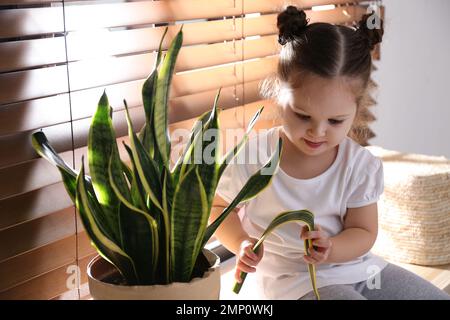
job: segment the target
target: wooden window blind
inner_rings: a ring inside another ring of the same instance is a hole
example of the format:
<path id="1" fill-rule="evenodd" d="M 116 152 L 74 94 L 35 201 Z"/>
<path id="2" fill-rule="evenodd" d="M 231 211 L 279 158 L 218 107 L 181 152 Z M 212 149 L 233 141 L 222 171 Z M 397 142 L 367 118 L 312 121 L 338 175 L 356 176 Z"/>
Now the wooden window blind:
<path id="1" fill-rule="evenodd" d="M 175 69 L 169 100 L 169 120 L 171 133 L 180 128 L 190 129 L 196 117 L 211 108 L 218 88 L 222 87 L 220 107 L 225 108 L 220 117 L 222 130 L 245 128 L 257 109 L 262 105 L 266 107 L 255 129 L 276 125 L 275 108 L 270 101 L 261 100 L 258 91 L 258 83 L 276 70 L 278 50 L 276 16 L 286 1 L 276 0 L 214 0 L 113 1 L 0 0 L 0 299 L 80 299 L 87 295 L 85 270 L 88 262 L 95 254 L 64 188 L 58 171 L 33 151 L 29 137 L 34 130 L 42 129 L 54 147 L 68 163 L 79 169 L 81 156 L 86 154 L 88 128 L 99 98 L 105 88 L 114 111 L 113 119 L 118 139 L 128 140 L 122 100 L 127 99 L 136 129 L 144 124 L 140 90 L 144 80 L 151 70 L 162 34 L 167 25 L 169 30 L 163 45 L 165 51 L 183 23 L 184 40 Z M 360 1 L 332 0 L 289 1 L 305 9 L 311 22 L 324 21 L 339 24 L 350 24 L 366 13 L 368 3 Z M 74 286 L 74 266 L 81 270 L 81 286 Z M 238 140 L 223 141 L 223 154 Z M 312 10 L 312 6 L 331 5 L 335 7 L 320 11 Z"/>

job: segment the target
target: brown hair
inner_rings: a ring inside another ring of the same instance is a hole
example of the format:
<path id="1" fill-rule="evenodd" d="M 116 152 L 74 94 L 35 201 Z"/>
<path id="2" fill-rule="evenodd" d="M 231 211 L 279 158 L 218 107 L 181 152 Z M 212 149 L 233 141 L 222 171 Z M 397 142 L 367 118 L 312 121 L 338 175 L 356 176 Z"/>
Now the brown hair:
<path id="1" fill-rule="evenodd" d="M 276 75 L 266 78 L 260 85 L 259 89 L 262 96 L 267 99 L 277 99 L 279 96 L 281 83 L 285 83 L 294 88 L 298 88 L 307 75 L 311 73 L 326 78 L 342 77 L 347 80 L 356 99 L 357 111 L 349 136 L 356 141 L 365 139 L 360 136 L 366 134 L 359 129 L 366 123 L 370 116 L 367 108 L 373 101 L 368 94 L 375 85 L 369 80 L 372 69 L 372 60 L 371 53 L 377 43 L 381 43 L 383 34 L 383 21 L 373 14 L 365 14 L 356 28 L 320 22 L 309 24 L 305 12 L 294 6 L 288 6 L 285 10 L 278 14 L 277 21 L 277 26 L 279 30 L 278 42 L 283 46 L 281 50 Z M 375 27 L 371 26 L 374 18 L 379 19 L 379 25 Z"/>

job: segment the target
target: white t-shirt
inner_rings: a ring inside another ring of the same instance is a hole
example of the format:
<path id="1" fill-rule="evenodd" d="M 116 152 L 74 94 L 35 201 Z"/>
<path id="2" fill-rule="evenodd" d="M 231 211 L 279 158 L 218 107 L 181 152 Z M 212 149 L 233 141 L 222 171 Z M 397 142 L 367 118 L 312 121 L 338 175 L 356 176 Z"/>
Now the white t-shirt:
<path id="1" fill-rule="evenodd" d="M 273 219 L 282 211 L 307 209 L 314 213 L 315 223 L 320 224 L 329 237 L 339 234 L 343 229 L 343 221 L 347 208 L 361 207 L 377 202 L 384 189 L 383 170 L 382 161 L 347 136 L 340 144 L 335 161 L 325 172 L 311 179 L 298 179 L 290 176 L 278 166 L 269 186 L 254 198 L 237 206 L 245 209 L 240 211 L 240 216 L 244 230 L 252 237 L 259 238 Z M 307 264 L 303 261 L 304 245 L 300 238 L 301 222 L 291 222 L 278 227 L 264 240 L 264 256 L 256 268 L 255 279 L 259 287 L 258 294 L 261 299 L 298 299 L 312 290 Z M 228 165 L 219 182 L 217 193 L 230 204 L 250 177 L 266 163 L 274 150 L 279 137 L 279 126 L 258 133 L 250 138 L 234 161 Z M 383 259 L 369 252 L 364 255 L 346 263 L 316 265 L 317 287 L 321 287 L 336 284 L 350 284 L 366 280 L 380 272 L 388 263 Z"/>

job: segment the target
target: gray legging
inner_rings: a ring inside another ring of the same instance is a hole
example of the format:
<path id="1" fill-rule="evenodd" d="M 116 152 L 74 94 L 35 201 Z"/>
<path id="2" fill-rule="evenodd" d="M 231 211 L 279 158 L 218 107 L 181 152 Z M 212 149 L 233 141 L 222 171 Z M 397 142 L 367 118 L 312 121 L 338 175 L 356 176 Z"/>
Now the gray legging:
<path id="1" fill-rule="evenodd" d="M 371 289 L 367 288 L 367 280 L 353 284 L 333 285 L 318 288 L 321 300 L 450 300 L 450 295 L 436 287 L 436 286 L 411 272 L 393 264 L 389 264 L 381 271 L 380 278 L 380 284 L 379 289 L 375 288 Z M 315 298 L 313 291 L 300 298 L 300 300 L 314 300 Z"/>

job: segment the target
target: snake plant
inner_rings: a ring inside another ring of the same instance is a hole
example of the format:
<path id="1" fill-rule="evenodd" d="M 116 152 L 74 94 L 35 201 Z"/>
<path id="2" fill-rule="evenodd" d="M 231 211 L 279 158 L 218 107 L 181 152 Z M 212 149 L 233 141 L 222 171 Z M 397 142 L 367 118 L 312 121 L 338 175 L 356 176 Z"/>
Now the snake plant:
<path id="1" fill-rule="evenodd" d="M 101 97 L 91 123 L 88 139 L 88 164 L 91 176 L 86 175 L 84 158 L 79 173 L 65 163 L 52 147 L 42 131 L 32 134 L 32 144 L 37 153 L 57 167 L 67 191 L 76 206 L 87 234 L 99 254 L 118 269 L 127 285 L 141 285 L 168 284 L 174 282 L 188 282 L 197 276 L 201 276 L 210 266 L 202 250 L 221 223 L 238 204 L 253 198 L 270 184 L 273 174 L 264 174 L 264 170 L 278 167 L 282 146 L 282 139 L 278 141 L 277 148 L 265 165 L 250 178 L 234 200 L 214 223 L 208 226 L 208 220 L 218 182 L 226 167 L 240 151 L 249 138 L 249 134 L 262 111 L 263 107 L 258 110 L 250 122 L 242 140 L 222 158 L 218 150 L 220 146 L 219 122 L 218 117 L 221 109 L 217 107 L 220 91 L 216 95 L 212 110 L 203 113 L 194 124 L 186 147 L 174 166 L 170 168 L 171 141 L 169 135 L 167 112 L 170 86 L 176 60 L 183 41 L 182 26 L 163 58 L 161 48 L 167 27 L 161 40 L 153 70 L 142 86 L 142 96 L 145 115 L 145 124 L 137 135 L 124 100 L 128 129 L 129 143 L 122 146 L 128 154 L 130 160 L 128 164 L 121 160 L 112 121 L 112 110 L 105 91 Z M 213 161 L 194 161 L 199 149 L 202 156 L 209 149 Z M 217 133 L 211 143 L 204 138 L 211 131 Z"/>

